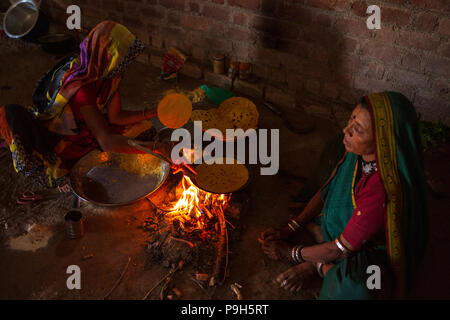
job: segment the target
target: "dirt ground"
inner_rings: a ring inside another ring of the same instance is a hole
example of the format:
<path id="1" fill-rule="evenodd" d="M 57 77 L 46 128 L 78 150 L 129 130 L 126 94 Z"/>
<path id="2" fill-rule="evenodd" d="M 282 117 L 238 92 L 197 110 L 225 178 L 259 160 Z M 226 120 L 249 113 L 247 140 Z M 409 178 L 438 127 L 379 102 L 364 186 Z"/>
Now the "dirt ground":
<path id="1" fill-rule="evenodd" d="M 0 160 L 0 282 L 0 299 L 103 299 L 116 282 L 130 257 L 131 261 L 124 276 L 109 298 L 114 299 L 139 299 L 167 273 L 168 269 L 149 260 L 146 251 L 146 234 L 139 228 L 152 209 L 146 199 L 129 206 L 115 208 L 99 208 L 86 203 L 81 203 L 85 218 L 85 235 L 79 240 L 68 240 L 64 234 L 63 216 L 72 205 L 73 198 L 70 194 L 57 199 L 27 206 L 16 206 L 16 198 L 26 190 L 37 190 L 26 179 L 14 172 L 9 154 Z M 229 275 L 224 285 L 213 289 L 202 289 L 191 280 L 195 271 L 189 265 L 174 275 L 172 284 L 182 292 L 181 299 L 236 299 L 229 285 L 236 282 L 242 285 L 242 293 L 245 299 L 314 299 L 321 282 L 316 280 L 311 287 L 295 295 L 287 293 L 273 283 L 274 278 L 290 265 L 267 260 L 258 246 L 257 239 L 261 231 L 270 226 L 282 226 L 294 212 L 288 209 L 291 198 L 301 189 L 303 180 L 297 177 L 309 177 L 314 170 L 320 154 L 327 140 L 340 130 L 333 121 L 317 118 L 316 130 L 308 134 L 294 134 L 286 128 L 281 120 L 263 106 L 260 101 L 255 101 L 260 111 L 260 128 L 280 128 L 280 150 L 281 172 L 295 175 L 256 176 L 247 189 L 250 197 L 250 207 L 241 217 L 242 228 L 237 233 L 230 249 Z M 60 57 L 51 56 L 32 45 L 17 44 L 2 40 L 0 47 L 0 103 L 30 104 L 33 89 L 39 77 L 55 64 Z M 444 270 L 449 264 L 449 198 L 435 198 L 430 193 L 431 236 L 426 260 L 421 270 L 419 279 L 410 298 L 438 299 L 450 298 L 450 279 Z M 162 92 L 176 86 L 158 79 L 159 70 L 136 62 L 127 73 L 121 85 L 122 102 L 125 109 L 133 110 L 156 106 Z M 426 163 L 429 171 L 448 182 L 450 178 L 449 166 L 449 146 L 440 150 L 427 153 Z M 66 270 L 69 265 L 79 265 L 82 272 L 82 290 L 68 290 L 66 284 L 67 276 Z M 191 90 L 204 83 L 183 76 L 178 83 L 180 89 Z M 159 289 L 148 298 L 159 299 Z"/>

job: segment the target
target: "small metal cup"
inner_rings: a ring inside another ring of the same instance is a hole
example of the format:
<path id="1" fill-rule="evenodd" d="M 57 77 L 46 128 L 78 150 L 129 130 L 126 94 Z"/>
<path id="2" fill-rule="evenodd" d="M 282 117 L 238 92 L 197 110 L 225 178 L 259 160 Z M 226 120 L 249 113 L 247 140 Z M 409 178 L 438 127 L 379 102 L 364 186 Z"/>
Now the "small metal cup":
<path id="1" fill-rule="evenodd" d="M 66 213 L 65 218 L 65 222 L 66 234 L 69 239 L 76 239 L 82 237 L 84 233 L 84 221 L 81 210 L 73 209 Z"/>

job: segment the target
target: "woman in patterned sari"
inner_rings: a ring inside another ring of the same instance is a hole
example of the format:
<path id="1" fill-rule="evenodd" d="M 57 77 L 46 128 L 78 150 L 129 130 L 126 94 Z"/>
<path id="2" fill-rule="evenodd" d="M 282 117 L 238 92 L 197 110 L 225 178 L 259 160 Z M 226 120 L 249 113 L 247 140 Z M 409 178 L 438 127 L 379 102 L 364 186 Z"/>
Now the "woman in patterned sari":
<path id="1" fill-rule="evenodd" d="M 259 240 L 265 253 L 271 258 L 290 260 L 296 265 L 278 276 L 277 280 L 283 288 L 293 292 L 301 290 L 305 278 L 317 271 L 324 279 L 319 299 L 346 299 L 403 298 L 411 287 L 414 276 L 425 251 L 428 226 L 428 217 L 421 141 L 415 109 L 403 95 L 392 91 L 365 96 L 354 110 L 344 132 L 344 144 L 347 152 L 323 187 L 316 194 L 297 218 L 293 219 L 282 229 L 269 229 L 263 232 Z M 296 232 L 305 230 L 312 232 L 318 244 L 311 246 L 291 245 L 288 241 Z"/>
<path id="2" fill-rule="evenodd" d="M 155 110 L 128 111 L 122 110 L 119 89 L 120 82 L 126 69 L 144 49 L 144 44 L 125 27 L 115 22 L 105 21 L 96 26 L 80 45 L 80 54 L 62 61 L 44 76 L 39 82 L 34 94 L 32 107 L 26 108 L 16 105 L 7 105 L 0 108 L 0 133 L 11 150 L 15 170 L 24 174 L 42 187 L 54 188 L 65 183 L 67 174 L 76 161 L 92 150 L 99 147 L 105 151 L 128 153 L 139 153 L 127 144 L 128 138 L 134 138 L 143 131 L 150 132 L 151 125 L 148 119 L 156 116 Z M 165 147 L 159 144 L 160 149 Z"/>

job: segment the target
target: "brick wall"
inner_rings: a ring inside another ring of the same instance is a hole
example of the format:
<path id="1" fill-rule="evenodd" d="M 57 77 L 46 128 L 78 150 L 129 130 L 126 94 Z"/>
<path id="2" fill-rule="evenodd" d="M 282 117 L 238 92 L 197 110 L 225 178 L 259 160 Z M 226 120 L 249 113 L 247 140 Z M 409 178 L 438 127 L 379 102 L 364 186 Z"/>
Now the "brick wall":
<path id="1" fill-rule="evenodd" d="M 254 66 L 254 73 L 261 79 L 256 83 L 236 82 L 236 89 L 288 107 L 307 106 L 312 103 L 330 108 L 336 115 L 344 108 L 351 108 L 363 94 L 384 90 L 398 90 L 410 98 L 424 119 L 435 121 L 442 120 L 450 125 L 450 0 L 388 0 L 384 1 L 332 0 L 83 0 L 76 1 L 56 0 L 44 0 L 44 9 L 49 10 L 53 18 L 61 22 L 66 20 L 65 8 L 68 3 L 77 3 L 83 10 L 82 22 L 84 27 L 92 27 L 101 20 L 110 19 L 124 24 L 148 44 L 148 50 L 140 61 L 158 66 L 162 64 L 162 56 L 168 47 L 175 46 L 191 56 L 182 73 L 199 78 L 203 77 L 210 83 L 226 86 L 230 85 L 229 79 L 211 73 L 210 54 L 217 52 L 225 54 L 228 58 L 251 62 Z M 381 7 L 382 29 L 370 31 L 366 26 L 366 8 L 373 3 Z"/>

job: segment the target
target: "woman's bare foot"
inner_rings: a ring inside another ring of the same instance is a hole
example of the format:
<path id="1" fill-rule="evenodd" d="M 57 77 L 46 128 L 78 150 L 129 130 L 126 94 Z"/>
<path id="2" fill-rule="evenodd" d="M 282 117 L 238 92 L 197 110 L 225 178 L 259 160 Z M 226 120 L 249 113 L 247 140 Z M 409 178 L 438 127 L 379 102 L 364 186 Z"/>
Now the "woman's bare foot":
<path id="1" fill-rule="evenodd" d="M 277 260 L 289 260 L 291 256 L 291 251 L 292 247 L 285 242 L 280 240 L 276 241 L 266 241 L 262 239 L 258 239 L 258 241 L 261 245 L 262 248 L 264 252 L 270 259 Z"/>
<path id="2" fill-rule="evenodd" d="M 306 262 L 297 265 L 280 274 L 276 280 L 280 285 L 284 289 L 291 292 L 299 292 L 303 287 L 307 279 L 311 277 L 312 275 L 316 273 L 316 268 L 314 264 L 310 262 Z"/>

